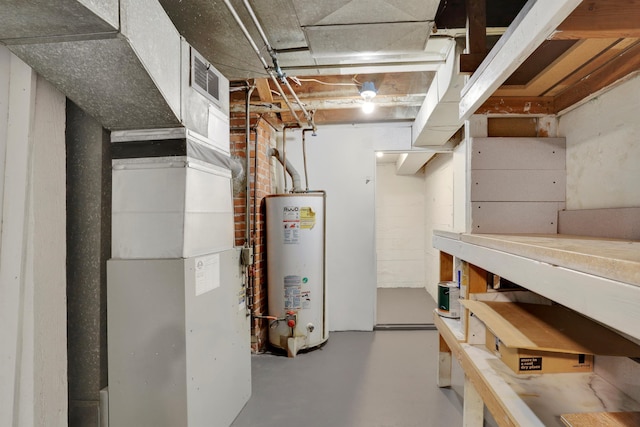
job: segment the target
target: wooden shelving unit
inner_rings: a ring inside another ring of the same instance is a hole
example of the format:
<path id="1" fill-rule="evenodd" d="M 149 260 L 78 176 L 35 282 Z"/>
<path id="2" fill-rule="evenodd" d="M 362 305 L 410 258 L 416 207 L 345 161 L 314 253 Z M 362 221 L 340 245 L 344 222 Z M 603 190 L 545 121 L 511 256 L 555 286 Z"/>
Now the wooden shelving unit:
<path id="1" fill-rule="evenodd" d="M 640 242 L 558 235 L 489 235 L 443 232 L 435 231 L 433 238 L 433 246 L 443 252 L 459 258 L 506 278 L 534 292 L 572 309 L 640 342 L 640 246 Z"/>
<path id="2" fill-rule="evenodd" d="M 556 235 L 490 235 L 443 232 L 436 231 L 433 237 L 433 245 L 446 257 L 451 256 L 515 282 L 529 290 L 570 308 L 640 343 L 640 263 L 640 242 Z M 442 318 L 434 312 L 434 321 L 441 337 L 438 385 L 443 386 L 450 384 L 447 352 L 459 362 L 465 374 L 464 426 L 482 426 L 484 405 L 488 408 L 500 426 L 564 426 L 561 415 L 601 412 L 620 412 L 629 413 L 640 410 L 640 403 L 635 401 L 594 373 L 519 375 L 512 372 L 498 357 L 474 340 L 467 340 L 459 322 Z"/>

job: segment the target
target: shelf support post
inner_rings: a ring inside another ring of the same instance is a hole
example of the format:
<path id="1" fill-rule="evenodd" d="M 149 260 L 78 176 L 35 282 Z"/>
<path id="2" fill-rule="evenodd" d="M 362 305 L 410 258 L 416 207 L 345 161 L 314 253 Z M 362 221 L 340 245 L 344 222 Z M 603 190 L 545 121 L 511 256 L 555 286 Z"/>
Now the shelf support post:
<path id="1" fill-rule="evenodd" d="M 465 375 L 463 411 L 463 427 L 482 427 L 484 418 L 484 405 L 483 400 L 468 376 Z"/>

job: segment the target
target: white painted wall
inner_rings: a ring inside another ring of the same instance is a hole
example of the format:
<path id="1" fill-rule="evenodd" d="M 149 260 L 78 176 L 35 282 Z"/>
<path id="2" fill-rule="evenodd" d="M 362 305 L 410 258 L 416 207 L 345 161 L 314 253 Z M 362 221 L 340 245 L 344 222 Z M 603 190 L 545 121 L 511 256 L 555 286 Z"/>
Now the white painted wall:
<path id="1" fill-rule="evenodd" d="M 424 253 L 425 249 L 424 192 L 424 174 L 420 172 L 411 176 L 396 175 L 396 163 L 378 163 L 376 167 L 376 237 L 377 259 L 377 287 L 386 288 L 406 287 L 417 288 L 425 287 Z"/>
<path id="2" fill-rule="evenodd" d="M 424 253 L 425 261 L 425 276 L 426 288 L 430 295 L 437 301 L 437 285 L 439 281 L 439 251 L 433 248 L 432 242 L 433 230 L 453 230 L 454 218 L 454 169 L 453 154 L 438 154 L 425 168 L 424 190 L 425 200 L 425 249 Z"/>
<path id="3" fill-rule="evenodd" d="M 67 426 L 66 291 L 65 123 L 65 97 L 21 61 L 0 46 L 0 150 L 5 161 L 0 164 L 2 179 L 0 258 L 0 426 Z"/>
<path id="4" fill-rule="evenodd" d="M 327 233 L 326 240 L 327 262 L 327 289 L 328 321 L 330 330 L 372 330 L 375 320 L 376 285 L 375 222 L 375 150 L 382 150 L 403 140 L 403 145 L 409 146 L 411 135 L 410 128 L 386 125 L 368 126 L 326 126 L 319 129 L 316 138 L 307 133 L 308 172 L 311 189 L 327 190 Z M 287 132 L 287 160 L 291 161 L 299 172 L 304 177 L 300 132 Z"/>
<path id="5" fill-rule="evenodd" d="M 640 121 L 637 116 L 640 109 L 640 74 L 560 117 L 559 136 L 565 136 L 567 147 L 567 209 L 634 207 L 640 206 Z"/>

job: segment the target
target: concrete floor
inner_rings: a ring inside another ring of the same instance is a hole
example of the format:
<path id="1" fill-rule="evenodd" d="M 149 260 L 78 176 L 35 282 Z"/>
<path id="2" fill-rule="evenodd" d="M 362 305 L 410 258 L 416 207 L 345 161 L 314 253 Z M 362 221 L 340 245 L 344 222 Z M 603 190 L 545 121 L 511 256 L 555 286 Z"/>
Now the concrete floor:
<path id="1" fill-rule="evenodd" d="M 253 395 L 231 427 L 403 427 L 462 426 L 462 409 L 463 377 L 458 366 L 453 363 L 453 388 L 441 389 L 435 385 L 438 351 L 438 335 L 436 331 L 377 331 L 373 332 L 332 332 L 325 347 L 299 355 L 294 359 L 266 354 L 252 357 Z"/>
<path id="2" fill-rule="evenodd" d="M 433 311 L 436 307 L 436 303 L 424 288 L 377 288 L 377 301 L 376 324 L 381 325 L 408 324 L 433 324 Z"/>

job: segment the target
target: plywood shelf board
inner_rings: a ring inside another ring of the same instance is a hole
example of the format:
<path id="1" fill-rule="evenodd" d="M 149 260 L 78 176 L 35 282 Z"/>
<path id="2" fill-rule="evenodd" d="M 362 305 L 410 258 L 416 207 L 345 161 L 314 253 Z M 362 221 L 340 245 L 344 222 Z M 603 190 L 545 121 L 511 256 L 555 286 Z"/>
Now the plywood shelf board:
<path id="1" fill-rule="evenodd" d="M 640 322 L 640 285 L 626 283 L 583 272 L 579 269 L 570 269 L 548 262 L 507 252 L 460 240 L 455 240 L 434 235 L 433 244 L 435 248 L 453 255 L 512 281 L 538 294 L 557 302 L 635 339 L 640 341 L 640 331 L 637 326 Z M 465 234 L 463 237 L 468 240 L 472 235 Z"/>
<path id="2" fill-rule="evenodd" d="M 462 234 L 463 233 L 444 230 L 434 230 L 433 232 L 434 236 L 436 236 L 445 237 L 450 239 L 459 240 Z"/>
<path id="3" fill-rule="evenodd" d="M 561 235 L 508 235 L 498 234 L 482 235 L 461 235 L 462 240 L 469 243 L 506 252 L 559 266 L 576 270 L 614 280 L 640 286 L 640 242 L 577 236 Z"/>
<path id="4" fill-rule="evenodd" d="M 598 412 L 594 413 L 562 414 L 561 419 L 567 427 L 636 427 L 640 425 L 640 412 Z"/>
<path id="5" fill-rule="evenodd" d="M 460 319 L 455 319 L 443 317 L 438 315 L 436 310 L 434 310 L 434 315 L 438 320 L 440 322 L 446 324 L 448 329 L 456 340 L 461 342 L 465 340 L 464 334 L 462 331 Z"/>
<path id="6" fill-rule="evenodd" d="M 584 354 L 636 357 L 640 357 L 640 347 L 628 340 L 606 328 L 562 306 L 488 301 L 484 302 L 476 301 L 462 301 L 464 305 L 474 313 L 507 347 L 528 349 L 532 350 Z"/>
<path id="7" fill-rule="evenodd" d="M 497 357 L 481 346 L 476 346 L 458 342 L 444 321 L 436 316 L 434 322 L 440 333 L 450 347 L 452 352 L 464 371 L 480 394 L 484 402 L 500 426 L 519 426 L 523 427 L 544 426 L 563 426 L 560 418 L 560 414 L 593 411 L 639 411 L 640 404 L 619 391 L 614 386 L 592 373 L 549 374 L 537 375 L 516 375 Z"/>

